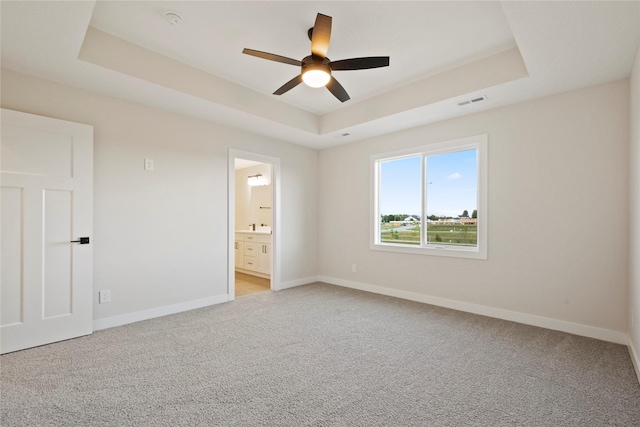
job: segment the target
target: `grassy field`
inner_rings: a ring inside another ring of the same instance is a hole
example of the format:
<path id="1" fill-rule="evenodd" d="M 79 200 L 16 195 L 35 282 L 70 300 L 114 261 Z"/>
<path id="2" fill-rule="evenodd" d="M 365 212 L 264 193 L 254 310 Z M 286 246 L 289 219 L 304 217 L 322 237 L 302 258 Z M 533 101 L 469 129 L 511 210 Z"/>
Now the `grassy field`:
<path id="1" fill-rule="evenodd" d="M 447 245 L 464 246 L 476 246 L 477 242 L 477 225 L 465 225 L 458 224 L 454 225 L 427 225 L 427 239 L 428 243 Z M 416 245 L 420 245 L 420 226 L 414 226 L 410 225 L 402 227 L 385 223 L 381 227 L 381 242 L 386 243 L 411 244 Z"/>

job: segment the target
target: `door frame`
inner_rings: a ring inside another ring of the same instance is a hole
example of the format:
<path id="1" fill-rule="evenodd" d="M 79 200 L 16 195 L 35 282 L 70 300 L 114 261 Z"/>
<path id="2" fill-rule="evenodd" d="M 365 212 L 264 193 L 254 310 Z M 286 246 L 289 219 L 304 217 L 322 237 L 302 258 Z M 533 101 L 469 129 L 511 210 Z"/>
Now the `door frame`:
<path id="1" fill-rule="evenodd" d="M 228 262 L 227 274 L 228 280 L 227 293 L 228 291 L 228 301 L 235 300 L 235 247 L 234 249 L 236 227 L 235 222 L 235 158 L 245 159 L 272 165 L 272 233 L 271 290 L 281 290 L 281 240 L 280 236 L 281 222 L 280 218 L 281 188 L 280 184 L 281 178 L 280 158 L 270 156 L 257 153 L 233 149 L 229 148 L 228 157 L 228 248 L 227 252 Z"/>

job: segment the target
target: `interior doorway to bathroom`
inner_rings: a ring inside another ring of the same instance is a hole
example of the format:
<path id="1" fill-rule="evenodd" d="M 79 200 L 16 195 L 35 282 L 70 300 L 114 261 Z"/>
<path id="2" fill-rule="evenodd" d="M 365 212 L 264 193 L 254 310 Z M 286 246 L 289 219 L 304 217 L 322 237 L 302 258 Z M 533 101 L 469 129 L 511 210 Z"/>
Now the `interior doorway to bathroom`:
<path id="1" fill-rule="evenodd" d="M 277 237 L 279 159 L 252 153 L 230 150 L 229 163 L 229 275 L 228 291 L 230 300 L 253 293 L 277 289 L 278 265 L 278 246 Z"/>

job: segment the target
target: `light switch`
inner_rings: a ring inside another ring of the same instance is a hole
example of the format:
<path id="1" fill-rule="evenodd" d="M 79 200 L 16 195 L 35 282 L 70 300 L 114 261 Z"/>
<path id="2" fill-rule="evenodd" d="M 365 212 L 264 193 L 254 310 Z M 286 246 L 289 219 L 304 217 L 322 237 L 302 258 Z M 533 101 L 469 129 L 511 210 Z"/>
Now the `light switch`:
<path id="1" fill-rule="evenodd" d="M 144 162 L 144 169 L 147 170 L 154 170 L 154 161 L 151 159 L 145 159 Z"/>

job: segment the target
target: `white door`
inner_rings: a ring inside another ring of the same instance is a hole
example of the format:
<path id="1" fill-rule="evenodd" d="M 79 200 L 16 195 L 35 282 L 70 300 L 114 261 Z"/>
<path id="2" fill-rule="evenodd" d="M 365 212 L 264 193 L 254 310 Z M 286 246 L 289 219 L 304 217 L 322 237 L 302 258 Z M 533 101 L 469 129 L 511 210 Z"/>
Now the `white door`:
<path id="1" fill-rule="evenodd" d="M 1 213 L 0 354 L 80 336 L 92 333 L 92 243 L 71 243 L 83 237 L 92 238 L 93 127 L 84 125 L 2 109 L 0 116 Z"/>

